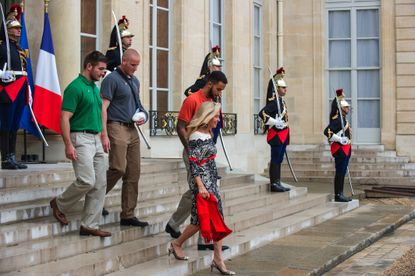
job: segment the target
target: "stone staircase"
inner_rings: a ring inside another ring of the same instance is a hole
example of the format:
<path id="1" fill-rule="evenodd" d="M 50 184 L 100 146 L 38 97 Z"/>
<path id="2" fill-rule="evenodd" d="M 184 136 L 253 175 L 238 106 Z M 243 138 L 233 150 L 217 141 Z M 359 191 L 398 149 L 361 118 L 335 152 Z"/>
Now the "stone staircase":
<path id="1" fill-rule="evenodd" d="M 120 202 L 120 187 L 119 183 L 106 197 L 105 205 L 111 214 L 100 219 L 104 229 L 112 232 L 112 236 L 107 238 L 89 237 L 79 237 L 80 220 L 79 212 L 82 208 L 83 202 L 78 203 L 71 214 L 66 214 L 71 223 L 63 228 L 51 215 L 49 200 L 60 193 L 70 184 L 74 177 L 71 166 L 68 162 L 52 165 L 30 165 L 28 170 L 20 171 L 0 171 L 0 274 L 11 275 L 101 275 L 109 273 L 131 275 L 185 275 L 207 267 L 210 263 L 212 252 L 198 252 L 195 247 L 197 234 L 186 243 L 186 252 L 191 257 L 189 261 L 177 261 L 166 255 L 171 237 L 163 231 L 171 214 L 175 210 L 181 194 L 188 189 L 185 179 L 185 170 L 182 161 L 177 159 L 143 159 L 139 189 L 139 202 L 136 211 L 138 217 L 149 222 L 149 226 L 144 228 L 124 227 L 119 226 Z M 229 258 L 242 254 L 272 241 L 329 219 L 357 207 L 358 201 L 347 203 L 330 203 L 328 194 L 313 194 L 307 192 L 307 188 L 293 186 L 291 192 L 270 194 L 268 180 L 262 177 L 243 173 L 227 173 L 225 166 L 218 169 L 222 178 L 220 182 L 226 223 L 235 232 L 224 242 L 232 248 L 224 252 L 224 257 Z"/>
<path id="2" fill-rule="evenodd" d="M 410 163 L 408 157 L 397 156 L 395 151 L 385 151 L 382 145 L 363 145 L 361 146 L 353 146 L 352 151 L 352 156 L 349 164 L 349 168 L 353 184 L 358 185 L 415 185 L 415 163 Z M 334 160 L 331 156 L 330 150 L 328 145 L 313 145 L 307 146 L 293 145 L 288 147 L 288 153 L 295 172 L 299 181 L 308 182 L 317 182 L 321 183 L 328 182 L 332 184 L 335 172 L 334 165 Z M 282 178 L 286 180 L 293 180 L 287 163 L 283 161 L 282 172 Z"/>

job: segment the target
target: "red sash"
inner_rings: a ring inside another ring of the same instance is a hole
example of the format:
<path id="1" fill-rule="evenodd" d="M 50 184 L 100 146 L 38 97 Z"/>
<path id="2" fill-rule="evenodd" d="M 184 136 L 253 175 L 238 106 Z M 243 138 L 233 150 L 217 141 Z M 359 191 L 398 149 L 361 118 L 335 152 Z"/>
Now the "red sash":
<path id="1" fill-rule="evenodd" d="M 332 156 L 334 156 L 336 152 L 340 149 L 343 151 L 346 156 L 349 156 L 351 147 L 351 144 L 343 145 L 340 144 L 336 142 L 335 142 L 331 144 L 331 150 Z"/>
<path id="2" fill-rule="evenodd" d="M 289 128 L 286 128 L 282 130 L 278 131 L 273 127 L 269 129 L 267 135 L 267 140 L 268 144 L 275 136 L 279 136 L 278 137 L 280 141 L 282 145 L 283 144 L 285 143 L 289 133 Z"/>
<path id="3" fill-rule="evenodd" d="M 20 90 L 27 81 L 27 76 L 23 76 L 21 77 L 15 81 L 5 86 L 0 86 L 0 93 L 4 92 L 3 91 L 7 94 L 11 101 L 12 102 L 14 102 Z"/>

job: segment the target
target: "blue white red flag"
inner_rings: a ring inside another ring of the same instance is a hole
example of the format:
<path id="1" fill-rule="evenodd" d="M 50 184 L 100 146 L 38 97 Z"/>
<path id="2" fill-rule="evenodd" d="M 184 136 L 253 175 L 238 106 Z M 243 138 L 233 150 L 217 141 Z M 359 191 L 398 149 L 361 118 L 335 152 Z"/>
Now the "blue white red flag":
<path id="1" fill-rule="evenodd" d="M 62 102 L 62 97 L 59 82 L 54 51 L 52 36 L 48 14 L 47 11 L 44 15 L 44 28 L 37 66 L 35 83 L 33 109 L 34 113 L 39 124 L 60 134 L 61 133 L 60 122 L 60 114 Z"/>
<path id="2" fill-rule="evenodd" d="M 41 139 L 40 134 L 33 121 L 30 110 L 29 105 L 32 105 L 33 100 L 32 95 L 32 91 L 34 91 L 34 85 L 32 69 L 30 54 L 26 27 L 25 23 L 24 12 L 22 11 L 20 18 L 22 28 L 21 31 L 20 46 L 26 53 L 26 68 L 28 80 L 31 89 L 28 91 L 27 100 L 27 104 L 24 108 L 22 117 L 20 121 L 20 127 L 26 130 L 33 135 Z"/>

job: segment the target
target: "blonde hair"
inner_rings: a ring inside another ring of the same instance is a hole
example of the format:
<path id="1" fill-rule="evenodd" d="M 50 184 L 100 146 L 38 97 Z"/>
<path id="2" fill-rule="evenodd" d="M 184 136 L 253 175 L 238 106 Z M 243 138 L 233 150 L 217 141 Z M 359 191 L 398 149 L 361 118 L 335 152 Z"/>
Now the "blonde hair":
<path id="1" fill-rule="evenodd" d="M 198 109 L 187 127 L 187 139 L 189 138 L 191 134 L 195 132 L 198 128 L 204 125 L 207 125 L 212 118 L 214 118 L 215 115 L 219 113 L 221 106 L 219 103 L 211 102 L 203 102 Z"/>

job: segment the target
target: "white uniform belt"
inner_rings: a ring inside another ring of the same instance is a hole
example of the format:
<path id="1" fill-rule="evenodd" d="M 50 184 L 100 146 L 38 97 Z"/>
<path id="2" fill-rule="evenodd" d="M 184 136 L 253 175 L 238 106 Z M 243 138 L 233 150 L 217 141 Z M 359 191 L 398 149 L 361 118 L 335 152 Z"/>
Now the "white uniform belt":
<path id="1" fill-rule="evenodd" d="M 8 71 L 10 72 L 14 75 L 19 76 L 17 75 L 23 76 L 27 76 L 27 72 L 25 71 Z"/>

